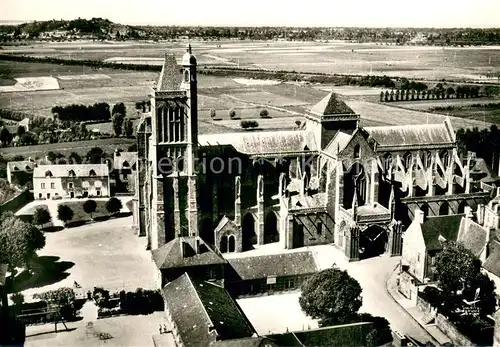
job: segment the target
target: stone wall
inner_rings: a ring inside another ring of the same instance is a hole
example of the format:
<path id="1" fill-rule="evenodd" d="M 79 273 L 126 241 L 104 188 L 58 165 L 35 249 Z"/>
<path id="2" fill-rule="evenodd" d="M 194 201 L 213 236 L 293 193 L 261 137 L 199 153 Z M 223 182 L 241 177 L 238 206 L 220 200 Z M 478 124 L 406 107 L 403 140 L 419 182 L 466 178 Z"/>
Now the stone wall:
<path id="1" fill-rule="evenodd" d="M 424 299 L 421 296 L 417 295 L 417 299 L 416 304 L 417 302 L 417 307 L 420 311 L 428 313 L 429 312 L 430 312 L 432 307 L 431 306 L 429 302 L 428 302 Z"/>
<path id="2" fill-rule="evenodd" d="M 462 334 L 458 330 L 448 319 L 441 314 L 436 315 L 436 326 L 451 339 L 454 344 L 462 347 L 467 346 L 476 346 L 475 344 Z"/>

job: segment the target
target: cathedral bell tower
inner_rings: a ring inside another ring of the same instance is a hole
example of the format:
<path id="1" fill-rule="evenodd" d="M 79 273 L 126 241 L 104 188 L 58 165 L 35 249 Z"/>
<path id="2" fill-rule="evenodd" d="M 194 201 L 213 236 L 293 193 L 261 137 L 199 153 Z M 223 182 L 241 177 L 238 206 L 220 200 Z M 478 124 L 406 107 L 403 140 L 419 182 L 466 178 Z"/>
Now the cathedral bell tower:
<path id="1" fill-rule="evenodd" d="M 152 128 L 151 145 L 157 149 L 152 151 L 154 156 L 150 156 L 152 163 L 152 205 L 152 229 L 152 249 L 157 248 L 179 236 L 198 236 L 198 212 L 196 178 L 196 171 L 198 136 L 197 90 L 196 59 L 189 44 L 179 66 L 174 55 L 167 53 L 158 83 L 151 96 L 152 116 Z"/>

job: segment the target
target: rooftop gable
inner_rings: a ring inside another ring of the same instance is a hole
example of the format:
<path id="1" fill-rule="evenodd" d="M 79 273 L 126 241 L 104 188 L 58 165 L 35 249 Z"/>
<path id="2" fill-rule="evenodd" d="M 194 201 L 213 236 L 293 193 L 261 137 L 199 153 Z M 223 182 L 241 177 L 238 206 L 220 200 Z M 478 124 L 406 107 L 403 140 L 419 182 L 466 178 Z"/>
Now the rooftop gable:
<path id="1" fill-rule="evenodd" d="M 199 237 L 177 237 L 166 244 L 152 251 L 153 260 L 159 269 L 180 268 L 194 266 L 200 266 L 212 264 L 223 264 L 227 262 L 225 260 L 218 250 L 205 242 Z M 199 250 L 196 250 L 197 246 L 198 245 Z"/>
<path id="2" fill-rule="evenodd" d="M 460 226 L 459 232 L 457 238 L 457 243 L 461 243 L 464 247 L 468 249 L 477 257 L 481 255 L 485 248 L 487 244 L 489 236 L 487 230 L 469 218 L 463 217 L 461 221 Z"/>
<path id="3" fill-rule="evenodd" d="M 68 164 L 64 165 L 39 165 L 34 168 L 33 174 L 34 178 L 44 178 L 47 176 L 47 172 L 51 173 L 52 177 L 91 177 L 89 176 L 105 177 L 109 175 L 109 170 L 107 164 Z"/>

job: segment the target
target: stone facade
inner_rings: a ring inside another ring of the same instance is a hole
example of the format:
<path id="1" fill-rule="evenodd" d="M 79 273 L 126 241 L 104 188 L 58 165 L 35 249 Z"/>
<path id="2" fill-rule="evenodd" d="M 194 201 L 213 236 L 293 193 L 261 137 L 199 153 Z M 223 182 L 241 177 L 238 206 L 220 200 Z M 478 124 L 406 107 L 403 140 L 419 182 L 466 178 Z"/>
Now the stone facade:
<path id="1" fill-rule="evenodd" d="M 150 249 L 155 249 L 179 236 L 199 236 L 222 251 L 245 251 L 267 243 L 279 243 L 283 250 L 319 244 L 337 244 L 352 261 L 378 255 L 402 255 L 402 232 L 409 224 L 417 208 L 429 215 L 448 215 L 485 202 L 490 195 L 471 183 L 470 172 L 471 160 L 458 157 L 454 132 L 449 121 L 439 124 L 363 128 L 359 126 L 360 116 L 330 93 L 305 115 L 306 121 L 298 130 L 290 131 L 198 135 L 196 60 L 189 47 L 179 68 L 173 55 L 166 55 L 165 62 L 158 84 L 151 94 L 151 112 L 142 118 L 138 130 L 138 194 L 137 213 L 139 224 L 139 235 L 147 235 Z"/>

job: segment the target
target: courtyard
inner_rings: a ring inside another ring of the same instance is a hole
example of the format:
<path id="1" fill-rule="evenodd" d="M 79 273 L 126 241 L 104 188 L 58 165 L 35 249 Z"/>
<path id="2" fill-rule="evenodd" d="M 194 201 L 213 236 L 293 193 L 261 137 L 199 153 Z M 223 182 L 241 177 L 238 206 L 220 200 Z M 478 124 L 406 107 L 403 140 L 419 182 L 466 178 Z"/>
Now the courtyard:
<path id="1" fill-rule="evenodd" d="M 45 234 L 46 238 L 46 246 L 38 252 L 39 259 L 43 266 L 40 272 L 36 271 L 32 278 L 24 279 L 29 283 L 23 291 L 26 301 L 31 301 L 33 294 L 63 287 L 73 287 L 75 280 L 81 287 L 81 293 L 96 286 L 102 287 L 113 292 L 122 290 L 133 291 L 140 287 L 147 289 L 155 289 L 155 266 L 150 258 L 150 254 L 146 249 L 146 239 L 138 237 L 132 227 L 132 216 L 105 221 Z"/>

